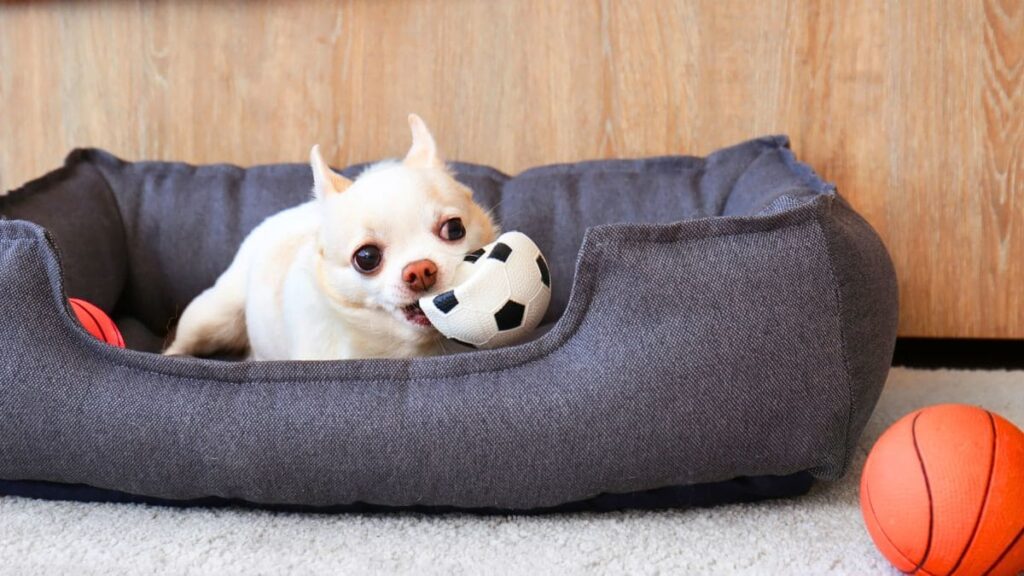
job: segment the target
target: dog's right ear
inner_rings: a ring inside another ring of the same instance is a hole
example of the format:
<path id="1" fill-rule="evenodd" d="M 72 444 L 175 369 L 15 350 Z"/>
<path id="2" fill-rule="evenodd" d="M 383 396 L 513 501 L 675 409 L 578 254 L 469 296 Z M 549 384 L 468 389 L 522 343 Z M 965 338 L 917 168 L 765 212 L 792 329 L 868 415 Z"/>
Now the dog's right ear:
<path id="1" fill-rule="evenodd" d="M 444 168 L 445 164 L 440 156 L 434 139 L 423 120 L 417 114 L 409 114 L 408 121 L 412 135 L 412 145 L 403 161 L 407 165 L 421 167 Z"/>
<path id="2" fill-rule="evenodd" d="M 352 184 L 352 181 L 333 171 L 322 158 L 318 145 L 314 145 L 311 150 L 310 155 L 310 162 L 314 179 L 314 186 L 313 190 L 315 198 L 322 199 L 326 198 L 331 195 L 343 192 Z"/>

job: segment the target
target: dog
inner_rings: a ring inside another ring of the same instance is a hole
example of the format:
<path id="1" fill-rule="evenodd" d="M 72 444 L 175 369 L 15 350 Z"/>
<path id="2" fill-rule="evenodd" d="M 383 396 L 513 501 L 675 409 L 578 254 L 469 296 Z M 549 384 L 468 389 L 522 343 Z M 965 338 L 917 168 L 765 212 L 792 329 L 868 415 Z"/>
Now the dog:
<path id="1" fill-rule="evenodd" d="M 366 169 L 353 181 L 329 169 L 316 146 L 311 149 L 310 162 L 314 179 L 312 200 L 268 217 L 247 236 L 226 272 L 187 306 L 181 316 L 175 336 L 164 354 L 204 356 L 227 351 L 247 352 L 252 360 L 314 360 L 424 356 L 442 353 L 443 340 L 416 303 L 421 297 L 450 290 L 454 271 L 467 252 L 493 241 L 499 230 L 488 212 L 474 201 L 471 190 L 457 181 L 439 154 L 434 138 L 420 116 L 409 115 L 413 143 L 403 160 L 381 162 Z"/>

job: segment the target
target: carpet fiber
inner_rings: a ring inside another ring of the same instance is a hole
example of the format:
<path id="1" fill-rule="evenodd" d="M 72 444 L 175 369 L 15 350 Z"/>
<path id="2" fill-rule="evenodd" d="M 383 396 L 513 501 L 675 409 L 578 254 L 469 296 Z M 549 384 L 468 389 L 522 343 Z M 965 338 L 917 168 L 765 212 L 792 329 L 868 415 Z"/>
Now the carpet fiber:
<path id="1" fill-rule="evenodd" d="M 840 482 L 816 486 L 808 496 L 794 500 L 683 511 L 576 514 L 534 517 L 498 517 L 395 515 L 327 515 L 265 512 L 235 509 L 173 509 L 136 505 L 87 504 L 0 497 L 0 573 L 79 574 L 165 573 L 182 574 L 328 574 L 378 572 L 395 573 L 642 573 L 669 572 L 693 574 L 897 574 L 875 550 L 863 527 L 857 501 L 857 481 L 868 447 L 887 426 L 909 411 L 929 404 L 956 402 L 980 405 L 1024 426 L 1024 372 L 990 371 L 931 371 L 894 369 L 879 405 L 867 428 L 851 472 Z"/>

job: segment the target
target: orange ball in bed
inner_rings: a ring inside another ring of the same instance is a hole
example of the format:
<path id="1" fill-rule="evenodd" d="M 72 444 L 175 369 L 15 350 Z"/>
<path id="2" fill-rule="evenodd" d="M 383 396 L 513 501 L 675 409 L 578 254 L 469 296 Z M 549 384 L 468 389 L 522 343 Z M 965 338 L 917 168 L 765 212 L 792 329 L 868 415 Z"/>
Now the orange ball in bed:
<path id="1" fill-rule="evenodd" d="M 977 407 L 950 404 L 928 407 L 909 414 L 895 423 L 880 437 L 869 455 L 862 475 L 860 493 L 861 508 L 869 533 L 883 555 L 903 573 L 927 575 L 1013 575 L 1024 571 L 1024 433 L 1002 417 Z"/>
<path id="2" fill-rule="evenodd" d="M 121 334 L 115 323 L 101 309 L 86 301 L 75 298 L 69 298 L 70 305 L 78 320 L 87 331 L 99 340 L 111 345 L 124 348 L 125 343 Z"/>

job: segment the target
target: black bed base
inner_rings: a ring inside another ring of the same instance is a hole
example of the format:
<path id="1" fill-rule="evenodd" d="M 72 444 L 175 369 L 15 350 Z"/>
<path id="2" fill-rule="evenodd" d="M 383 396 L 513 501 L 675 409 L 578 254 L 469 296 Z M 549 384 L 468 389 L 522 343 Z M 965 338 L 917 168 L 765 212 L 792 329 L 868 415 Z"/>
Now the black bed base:
<path id="1" fill-rule="evenodd" d="M 813 476 L 806 471 L 788 475 L 741 477 L 726 481 L 656 489 L 625 494 L 603 494 L 584 500 L 551 507 L 523 510 L 513 510 L 494 508 L 464 508 L 445 506 L 420 506 L 398 507 L 361 503 L 333 506 L 309 506 L 253 503 L 236 499 L 209 497 L 187 500 L 176 500 L 150 497 L 78 484 L 65 484 L 52 482 L 0 480 L 0 495 L 67 501 L 146 504 L 181 508 L 202 507 L 234 507 L 280 511 L 330 513 L 391 512 L 408 512 L 428 514 L 463 513 L 490 515 L 522 515 L 564 512 L 606 512 L 627 509 L 657 510 L 662 509 L 680 509 L 796 497 L 807 493 L 813 484 Z"/>

